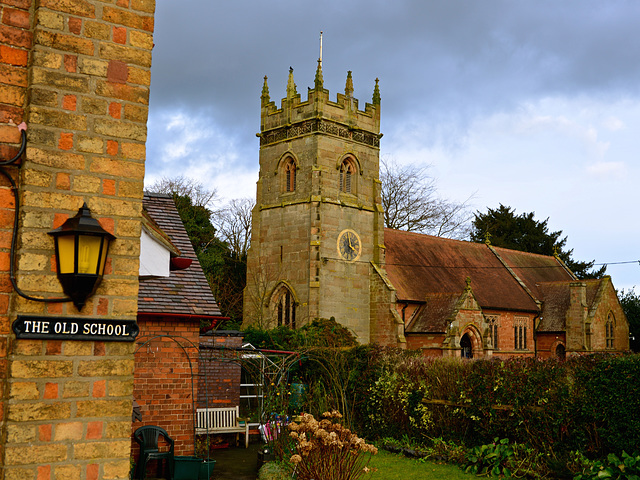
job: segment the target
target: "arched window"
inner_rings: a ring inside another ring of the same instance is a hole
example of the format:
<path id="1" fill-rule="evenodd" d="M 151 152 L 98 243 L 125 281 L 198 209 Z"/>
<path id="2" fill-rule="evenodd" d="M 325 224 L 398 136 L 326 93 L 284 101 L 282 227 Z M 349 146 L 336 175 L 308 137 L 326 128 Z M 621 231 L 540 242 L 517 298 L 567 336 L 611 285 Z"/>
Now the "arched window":
<path id="1" fill-rule="evenodd" d="M 528 317 L 516 316 L 514 319 L 514 348 L 517 350 L 527 350 L 527 323 Z"/>
<path id="2" fill-rule="evenodd" d="M 274 308 L 277 321 L 277 326 L 286 326 L 295 329 L 296 327 L 296 303 L 293 295 L 287 286 L 283 285 L 278 291 L 274 298 L 275 298 L 275 303 Z"/>
<path id="3" fill-rule="evenodd" d="M 346 158 L 342 163 L 340 167 L 340 192 L 355 194 L 355 180 L 356 168 L 354 163 L 352 159 Z"/>
<path id="4" fill-rule="evenodd" d="M 473 348 L 471 339 L 468 333 L 466 333 L 460 338 L 461 357 L 470 359 L 473 358 Z"/>
<path id="5" fill-rule="evenodd" d="M 498 335 L 499 315 L 484 315 L 489 328 L 488 335 L 491 340 L 491 344 L 494 349 L 498 349 Z"/>
<path id="6" fill-rule="evenodd" d="M 615 340 L 614 332 L 615 320 L 613 314 L 609 313 L 605 327 L 605 331 L 606 347 L 608 349 L 614 349 L 614 338 Z"/>
<path id="7" fill-rule="evenodd" d="M 289 156 L 284 162 L 283 167 L 284 179 L 283 192 L 294 192 L 296 188 L 296 171 L 297 169 L 295 161 Z"/>

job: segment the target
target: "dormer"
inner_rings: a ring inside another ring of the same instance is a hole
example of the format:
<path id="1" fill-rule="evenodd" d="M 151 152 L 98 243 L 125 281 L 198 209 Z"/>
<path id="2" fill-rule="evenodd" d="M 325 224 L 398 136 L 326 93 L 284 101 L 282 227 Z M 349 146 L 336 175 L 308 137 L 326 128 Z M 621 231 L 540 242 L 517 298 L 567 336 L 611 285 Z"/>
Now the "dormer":
<path id="1" fill-rule="evenodd" d="M 172 243 L 170 239 L 150 216 L 146 210 L 143 210 L 143 216 L 140 247 L 140 258 L 139 275 L 142 279 L 146 278 L 169 277 L 170 271 L 188 268 L 191 264 L 191 259 L 181 257 L 181 251 Z"/>

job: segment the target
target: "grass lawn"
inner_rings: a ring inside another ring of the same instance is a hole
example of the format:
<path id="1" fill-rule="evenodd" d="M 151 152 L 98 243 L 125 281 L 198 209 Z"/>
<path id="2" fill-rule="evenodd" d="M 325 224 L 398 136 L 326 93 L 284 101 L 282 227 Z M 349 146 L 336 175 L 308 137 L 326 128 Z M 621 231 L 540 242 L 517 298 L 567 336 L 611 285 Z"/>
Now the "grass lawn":
<path id="1" fill-rule="evenodd" d="M 372 457 L 368 467 L 373 470 L 371 476 L 365 475 L 362 480 L 372 479 L 371 480 L 404 480 L 421 479 L 473 480 L 474 476 L 465 474 L 461 468 L 456 465 L 446 464 L 441 464 L 428 461 L 420 461 L 408 458 L 399 454 L 394 454 L 380 449 L 378 454 Z"/>

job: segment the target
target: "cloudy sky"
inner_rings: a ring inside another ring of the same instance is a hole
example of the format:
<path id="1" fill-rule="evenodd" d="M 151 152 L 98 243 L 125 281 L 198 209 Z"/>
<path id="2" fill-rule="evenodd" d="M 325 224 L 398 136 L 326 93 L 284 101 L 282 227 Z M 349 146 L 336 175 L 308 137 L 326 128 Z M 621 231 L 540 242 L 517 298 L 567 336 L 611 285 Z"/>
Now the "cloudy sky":
<path id="1" fill-rule="evenodd" d="M 323 82 L 333 98 L 344 89 L 347 70 L 353 70 L 355 94 L 362 106 L 371 100 L 375 79 L 379 77 L 382 101 L 381 158 L 430 168 L 442 197 L 462 202 L 473 194 L 472 209 L 482 211 L 502 204 L 516 208 L 516 213 L 533 212 L 538 220 L 549 218 L 550 229 L 563 231 L 576 260 L 592 260 L 606 264 L 617 288 L 640 287 L 640 183 L 640 2 L 633 0 L 322 0 L 157 0 L 147 152 L 147 186 L 162 177 L 189 176 L 218 191 L 224 199 L 254 197 L 258 171 L 258 138 L 262 79 L 267 74 L 272 101 L 284 98 L 289 67 L 293 67 L 298 90 L 305 99 L 307 87 L 312 87 L 319 51 L 319 31 L 323 31 Z"/>

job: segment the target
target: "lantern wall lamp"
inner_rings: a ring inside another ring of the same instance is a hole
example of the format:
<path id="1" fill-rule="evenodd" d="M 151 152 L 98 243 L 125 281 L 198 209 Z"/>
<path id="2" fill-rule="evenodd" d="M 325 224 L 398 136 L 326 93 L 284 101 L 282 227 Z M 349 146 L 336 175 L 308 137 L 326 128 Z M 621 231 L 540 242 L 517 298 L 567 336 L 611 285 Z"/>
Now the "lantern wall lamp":
<path id="1" fill-rule="evenodd" d="M 73 302 L 79 311 L 86 304 L 86 299 L 94 293 L 101 281 L 104 272 L 109 245 L 115 238 L 112 234 L 103 229 L 99 222 L 93 217 L 86 203 L 80 208 L 75 216 L 68 219 L 58 228 L 48 233 L 54 238 L 56 259 L 57 276 L 67 297 L 63 298 L 50 298 L 34 297 L 23 292 L 18 286 L 15 277 L 15 255 L 17 240 L 19 198 L 17 185 L 10 174 L 2 166 L 13 164 L 22 156 L 26 147 L 26 124 L 22 123 L 19 127 L 21 134 L 21 146 L 17 154 L 10 160 L 0 162 L 0 174 L 4 175 L 11 185 L 14 196 L 15 211 L 10 258 L 10 278 L 15 291 L 21 296 L 31 301 L 58 303 L 63 302 Z"/>

